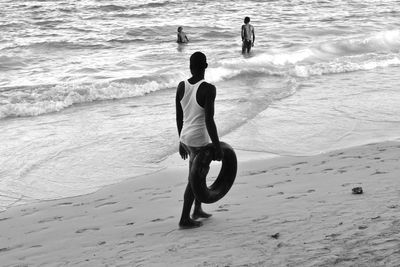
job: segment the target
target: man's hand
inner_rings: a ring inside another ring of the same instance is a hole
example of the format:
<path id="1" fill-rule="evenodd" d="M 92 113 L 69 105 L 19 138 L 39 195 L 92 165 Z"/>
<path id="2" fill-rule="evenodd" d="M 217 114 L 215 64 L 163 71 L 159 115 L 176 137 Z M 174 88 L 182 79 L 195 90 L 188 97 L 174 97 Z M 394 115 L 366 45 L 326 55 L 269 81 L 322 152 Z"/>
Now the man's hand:
<path id="1" fill-rule="evenodd" d="M 212 160 L 220 161 L 222 160 L 224 155 L 223 152 L 223 151 L 220 146 L 216 146 L 215 149 L 214 159 Z"/>
<path id="2" fill-rule="evenodd" d="M 188 158 L 188 154 L 186 150 L 182 144 L 181 142 L 179 145 L 179 153 L 182 159 L 186 160 Z"/>

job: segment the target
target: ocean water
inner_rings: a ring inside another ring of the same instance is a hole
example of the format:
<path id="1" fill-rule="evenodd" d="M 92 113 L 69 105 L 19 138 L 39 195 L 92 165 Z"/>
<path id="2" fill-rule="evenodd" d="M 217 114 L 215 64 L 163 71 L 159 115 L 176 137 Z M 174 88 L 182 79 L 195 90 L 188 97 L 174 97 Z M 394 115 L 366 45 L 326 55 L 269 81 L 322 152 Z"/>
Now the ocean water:
<path id="1" fill-rule="evenodd" d="M 0 209 L 31 201 L 59 198 L 93 192 L 103 186 L 166 168 L 164 159 L 177 152 L 178 139 L 175 123 L 174 97 L 177 84 L 190 76 L 188 60 L 193 51 L 202 51 L 207 55 L 209 64 L 205 78 L 217 86 L 216 121 L 221 139 L 229 143 L 236 149 L 266 152 L 275 155 L 310 155 L 345 147 L 379 141 L 399 139 L 400 132 L 400 0 L 308 1 L 259 1 L 207 1 L 149 0 L 129 1 L 95 0 L 70 1 L 62 0 L 0 0 Z M 250 16 L 256 35 L 255 47 L 249 56 L 242 56 L 240 30 L 244 16 Z M 182 26 L 191 41 L 186 46 L 175 43 L 177 26 Z"/>

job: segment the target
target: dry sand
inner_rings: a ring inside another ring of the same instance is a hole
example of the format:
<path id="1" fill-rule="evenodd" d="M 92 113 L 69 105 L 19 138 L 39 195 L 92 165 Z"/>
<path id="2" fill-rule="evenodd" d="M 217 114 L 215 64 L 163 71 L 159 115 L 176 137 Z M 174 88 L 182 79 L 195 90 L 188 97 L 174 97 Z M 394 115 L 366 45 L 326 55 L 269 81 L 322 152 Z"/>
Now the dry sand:
<path id="1" fill-rule="evenodd" d="M 213 213 L 212 217 L 203 221 L 203 227 L 189 230 L 179 230 L 178 226 L 187 174 L 187 162 L 171 159 L 172 166 L 158 173 L 137 178 L 104 188 L 93 194 L 14 207 L 0 214 L 0 266 L 7 266 L 400 266 L 400 142 L 386 142 L 347 149 L 309 157 L 290 157 L 267 159 L 261 154 L 251 159 L 244 152 L 238 151 L 239 169 L 235 183 L 230 192 L 219 202 L 203 206 L 205 211 Z M 362 186 L 364 194 L 352 194 L 352 187 Z"/>

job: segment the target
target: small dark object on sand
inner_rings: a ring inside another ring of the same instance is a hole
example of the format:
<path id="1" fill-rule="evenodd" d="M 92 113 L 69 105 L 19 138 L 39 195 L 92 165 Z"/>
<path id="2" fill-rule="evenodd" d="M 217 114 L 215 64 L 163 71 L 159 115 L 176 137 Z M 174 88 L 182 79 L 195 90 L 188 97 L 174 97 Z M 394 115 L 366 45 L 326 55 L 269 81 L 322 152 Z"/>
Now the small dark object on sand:
<path id="1" fill-rule="evenodd" d="M 280 234 L 278 233 L 274 233 L 276 234 L 271 235 L 272 238 L 277 239 L 278 239 Z"/>
<path id="2" fill-rule="evenodd" d="M 352 193 L 355 194 L 363 194 L 363 190 L 362 187 L 355 187 L 353 188 L 352 189 Z"/>

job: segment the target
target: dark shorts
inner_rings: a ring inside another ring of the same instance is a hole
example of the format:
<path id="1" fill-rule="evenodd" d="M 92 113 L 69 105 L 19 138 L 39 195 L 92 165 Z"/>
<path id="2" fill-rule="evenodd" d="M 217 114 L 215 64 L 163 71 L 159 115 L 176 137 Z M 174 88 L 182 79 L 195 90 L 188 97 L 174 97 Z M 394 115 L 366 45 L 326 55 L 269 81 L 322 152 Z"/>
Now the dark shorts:
<path id="1" fill-rule="evenodd" d="M 182 143 L 182 144 L 184 148 L 187 152 L 189 155 L 189 163 L 191 164 L 196 156 L 198 154 L 202 147 L 195 147 L 187 146 L 186 144 Z"/>
<path id="2" fill-rule="evenodd" d="M 243 43 L 242 49 L 243 51 L 248 50 L 248 51 L 250 50 L 252 46 L 252 42 L 249 40 L 244 40 Z"/>

